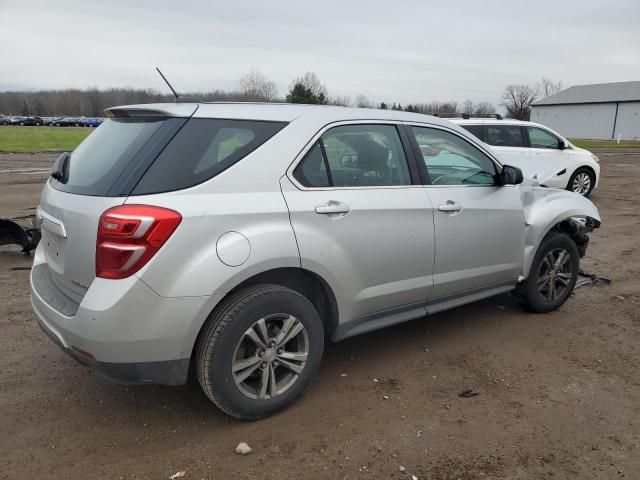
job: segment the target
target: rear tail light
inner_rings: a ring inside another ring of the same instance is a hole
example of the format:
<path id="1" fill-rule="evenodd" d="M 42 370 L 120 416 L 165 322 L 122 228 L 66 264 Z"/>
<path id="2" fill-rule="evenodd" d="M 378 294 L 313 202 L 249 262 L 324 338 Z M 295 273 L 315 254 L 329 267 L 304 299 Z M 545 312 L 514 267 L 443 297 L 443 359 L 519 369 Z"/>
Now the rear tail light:
<path id="1" fill-rule="evenodd" d="M 105 211 L 100 218 L 98 228 L 96 251 L 96 277 L 112 279 L 120 279 L 128 277 L 144 266 L 166 242 L 180 224 L 182 218 L 180 214 L 172 210 L 159 207 L 143 205 L 121 205 Z"/>

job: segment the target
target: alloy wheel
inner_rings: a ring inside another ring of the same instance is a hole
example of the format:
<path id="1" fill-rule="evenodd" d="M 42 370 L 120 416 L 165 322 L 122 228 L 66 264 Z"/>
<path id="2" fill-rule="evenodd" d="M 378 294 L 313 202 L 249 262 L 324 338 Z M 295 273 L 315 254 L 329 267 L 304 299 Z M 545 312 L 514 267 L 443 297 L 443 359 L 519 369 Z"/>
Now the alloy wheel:
<path id="1" fill-rule="evenodd" d="M 577 193 L 581 195 L 584 195 L 589 192 L 591 185 L 591 178 L 589 174 L 585 172 L 581 172 L 576 175 L 573 181 L 572 188 L 573 192 Z"/>
<path id="2" fill-rule="evenodd" d="M 231 366 L 234 383 L 243 394 L 252 399 L 270 399 L 282 394 L 288 390 L 296 383 L 305 367 L 309 353 L 309 340 L 307 332 L 302 322 L 293 316 L 286 314 L 273 314 L 260 319 L 245 331 L 235 349 Z"/>
<path id="3" fill-rule="evenodd" d="M 553 302 L 565 295 L 570 286 L 572 275 L 572 264 L 570 254 L 563 248 L 556 248 L 548 252 L 543 259 L 538 270 L 538 282 L 537 280 L 538 291 L 543 299 L 548 302 Z"/>

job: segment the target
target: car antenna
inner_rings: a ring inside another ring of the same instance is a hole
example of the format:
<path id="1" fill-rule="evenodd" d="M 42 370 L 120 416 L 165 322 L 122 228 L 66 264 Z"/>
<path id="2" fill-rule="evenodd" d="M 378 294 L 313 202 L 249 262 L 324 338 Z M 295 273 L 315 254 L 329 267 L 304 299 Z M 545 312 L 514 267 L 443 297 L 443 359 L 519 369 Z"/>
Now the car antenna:
<path id="1" fill-rule="evenodd" d="M 199 103 L 200 100 L 192 97 L 179 96 L 178 94 L 167 79 L 163 74 L 158 67 L 155 68 L 164 81 L 168 86 L 172 92 L 175 98 L 173 103 Z"/>
<path id="2" fill-rule="evenodd" d="M 155 67 L 157 71 L 161 77 L 170 89 L 172 92 L 175 98 L 175 101 L 178 101 L 179 97 L 179 96 L 175 90 L 167 79 L 158 67 Z"/>

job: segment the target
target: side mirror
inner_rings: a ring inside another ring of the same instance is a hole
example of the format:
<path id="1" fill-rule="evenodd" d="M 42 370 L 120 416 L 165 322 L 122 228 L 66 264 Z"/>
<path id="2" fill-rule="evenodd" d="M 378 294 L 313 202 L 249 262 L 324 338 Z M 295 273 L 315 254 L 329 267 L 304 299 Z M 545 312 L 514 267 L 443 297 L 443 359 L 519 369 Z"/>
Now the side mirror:
<path id="1" fill-rule="evenodd" d="M 500 175 L 502 185 L 514 185 L 519 184 L 523 182 L 523 174 L 520 168 L 508 165 L 503 165 L 502 171 Z"/>
<path id="2" fill-rule="evenodd" d="M 568 147 L 567 143 L 563 140 L 559 140 L 559 144 L 558 147 L 560 150 L 564 150 L 564 149 L 568 148 Z"/>

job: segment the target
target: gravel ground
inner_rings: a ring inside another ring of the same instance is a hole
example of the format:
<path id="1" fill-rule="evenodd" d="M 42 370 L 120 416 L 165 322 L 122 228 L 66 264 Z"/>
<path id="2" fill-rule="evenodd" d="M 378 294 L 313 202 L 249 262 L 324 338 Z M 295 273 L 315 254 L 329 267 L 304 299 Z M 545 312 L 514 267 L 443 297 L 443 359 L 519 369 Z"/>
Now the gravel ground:
<path id="1" fill-rule="evenodd" d="M 640 240 L 640 150 L 598 150 L 603 169 L 601 185 L 591 198 L 600 208 L 604 226 L 595 232 L 582 267 L 612 279 L 613 284 L 581 287 L 559 311 L 542 315 L 526 314 L 506 295 L 327 346 L 319 377 L 304 397 L 291 408 L 273 418 L 247 424 L 224 416 L 194 387 L 125 386 L 108 383 L 58 350 L 37 328 L 28 299 L 28 271 L 12 271 L 10 267 L 30 265 L 30 259 L 11 246 L 0 248 L 0 478 L 134 478 L 165 479 L 185 469 L 187 479 L 272 478 L 353 479 L 357 478 L 434 479 L 640 479 Z M 20 215 L 38 202 L 38 193 L 47 174 L 9 171 L 18 168 L 48 169 L 55 155 L 0 155 L 0 216 Z M 239 456 L 233 449 L 242 440 L 253 448 L 251 455 Z M 458 398 L 457 391 L 471 387 L 480 394 L 471 398 Z"/>

